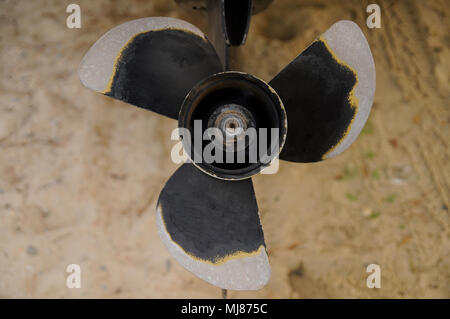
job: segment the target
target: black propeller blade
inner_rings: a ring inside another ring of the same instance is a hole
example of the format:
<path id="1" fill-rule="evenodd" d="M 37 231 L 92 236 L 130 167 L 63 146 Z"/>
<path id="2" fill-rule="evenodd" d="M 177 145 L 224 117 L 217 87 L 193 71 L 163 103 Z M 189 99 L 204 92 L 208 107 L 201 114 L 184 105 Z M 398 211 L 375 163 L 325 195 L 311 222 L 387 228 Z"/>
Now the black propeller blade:
<path id="1" fill-rule="evenodd" d="M 194 165 L 187 163 L 181 166 L 167 182 L 159 197 L 157 209 L 157 225 L 162 240 L 176 260 L 187 269 L 201 278 L 223 289 L 244 290 L 254 290 L 263 287 L 270 278 L 270 268 L 265 248 L 265 244 L 256 200 L 251 179 L 229 182 L 211 177 L 197 169 Z"/>
<path id="2" fill-rule="evenodd" d="M 350 21 L 340 21 L 335 24 L 287 66 L 273 79 L 269 83 L 277 92 L 283 101 L 287 114 L 289 130 L 285 146 L 280 155 L 280 159 L 297 162 L 315 162 L 336 156 L 350 146 L 358 136 L 368 117 L 372 105 L 375 89 L 375 68 L 371 52 L 366 39 L 358 26 Z"/>
<path id="3" fill-rule="evenodd" d="M 86 54 L 80 66 L 79 72 L 81 81 L 86 87 L 109 96 L 172 118 L 177 120 L 181 104 L 185 96 L 197 82 L 210 75 L 220 72 L 223 68 L 213 47 L 201 31 L 194 26 L 181 20 L 170 18 L 156 17 L 135 20 L 119 25 L 108 32 L 97 41 Z"/>

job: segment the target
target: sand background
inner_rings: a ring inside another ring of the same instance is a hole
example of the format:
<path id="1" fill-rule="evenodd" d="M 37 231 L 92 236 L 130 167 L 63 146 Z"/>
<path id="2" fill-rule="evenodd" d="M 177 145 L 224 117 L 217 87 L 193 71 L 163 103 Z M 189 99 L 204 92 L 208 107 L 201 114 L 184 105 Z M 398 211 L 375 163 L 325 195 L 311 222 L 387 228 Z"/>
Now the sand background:
<path id="1" fill-rule="evenodd" d="M 220 298 L 221 292 L 183 269 L 171 258 L 157 235 L 154 210 L 159 191 L 177 166 L 170 161 L 170 134 L 177 122 L 89 91 L 78 82 L 77 67 L 84 53 L 105 32 L 120 23 L 147 16 L 169 16 L 185 19 L 205 30 L 206 20 L 181 9 L 171 0 L 93 1 L 12 1 L 0 0 L 0 297 L 57 297 Z M 382 29 L 369 29 L 365 26 L 366 6 L 373 1 L 275 0 L 270 9 L 253 17 L 247 43 L 241 52 L 241 69 L 268 81 L 331 24 L 341 19 L 351 19 L 360 25 L 371 46 L 377 70 L 377 87 L 374 106 L 366 127 L 351 148 L 335 159 L 313 164 L 282 163 L 276 175 L 258 175 L 254 180 L 272 271 L 272 278 L 265 288 L 256 292 L 228 292 L 231 298 L 393 297 L 397 298 L 450 297 L 449 216 L 450 174 L 449 46 L 450 8 L 447 1 L 376 1 L 382 8 Z M 81 4 L 82 29 L 67 29 L 65 7 L 72 2 Z M 379 263 L 382 273 L 382 289 L 368 289 L 365 284 L 367 264 Z M 65 284 L 67 264 L 80 264 L 82 271 L 82 289 L 68 289 Z"/>

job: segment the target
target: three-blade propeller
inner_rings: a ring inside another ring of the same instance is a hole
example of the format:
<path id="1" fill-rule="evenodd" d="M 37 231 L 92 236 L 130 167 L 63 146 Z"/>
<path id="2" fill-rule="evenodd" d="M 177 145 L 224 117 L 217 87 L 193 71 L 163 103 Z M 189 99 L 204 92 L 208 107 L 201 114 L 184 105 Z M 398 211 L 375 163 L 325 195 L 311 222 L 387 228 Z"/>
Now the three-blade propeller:
<path id="1" fill-rule="evenodd" d="M 160 195 L 157 207 L 157 226 L 162 240 L 176 260 L 188 270 L 208 282 L 224 289 L 253 290 L 263 287 L 270 279 L 270 269 L 253 186 L 251 179 L 228 181 L 212 177 L 202 172 L 189 162 L 181 166 L 167 182 Z M 280 154 L 280 159 L 297 162 L 315 162 L 336 156 L 352 144 L 365 124 L 371 109 L 375 88 L 375 68 L 371 52 L 363 33 L 355 23 L 348 21 L 339 21 L 323 34 L 269 82 L 283 102 L 287 114 L 288 128 L 286 143 Z M 203 33 L 193 25 L 178 19 L 155 17 L 131 21 L 114 28 L 101 37 L 91 48 L 82 61 L 79 72 L 82 83 L 88 88 L 120 100 L 172 118 L 177 119 L 184 99 L 194 85 L 207 77 L 222 71 L 223 67 L 213 47 Z"/>

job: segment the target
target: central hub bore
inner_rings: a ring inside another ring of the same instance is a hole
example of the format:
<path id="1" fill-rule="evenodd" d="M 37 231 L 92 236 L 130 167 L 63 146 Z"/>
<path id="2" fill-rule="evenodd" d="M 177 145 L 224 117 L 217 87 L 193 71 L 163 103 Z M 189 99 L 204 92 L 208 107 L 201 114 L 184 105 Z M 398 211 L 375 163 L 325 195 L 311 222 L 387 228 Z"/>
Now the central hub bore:
<path id="1" fill-rule="evenodd" d="M 270 165 L 270 161 L 278 155 L 284 143 L 287 130 L 286 115 L 281 101 L 276 93 L 268 84 L 248 74 L 237 72 L 222 72 L 206 78 L 195 86 L 186 97 L 181 108 L 179 118 L 179 127 L 187 129 L 190 133 L 190 139 L 183 139 L 183 146 L 195 165 L 204 172 L 214 177 L 230 180 L 236 180 L 250 177 L 258 173 L 265 167 Z"/>
<path id="2" fill-rule="evenodd" d="M 217 108 L 211 115 L 208 120 L 208 128 L 218 128 L 222 133 L 224 138 L 223 143 L 225 147 L 225 150 L 231 151 L 231 146 L 235 145 L 240 148 L 236 149 L 241 151 L 242 147 L 247 147 L 250 141 L 244 141 L 247 129 L 255 127 L 255 122 L 251 113 L 244 107 L 237 104 L 232 103 L 230 104 L 226 104 Z"/>

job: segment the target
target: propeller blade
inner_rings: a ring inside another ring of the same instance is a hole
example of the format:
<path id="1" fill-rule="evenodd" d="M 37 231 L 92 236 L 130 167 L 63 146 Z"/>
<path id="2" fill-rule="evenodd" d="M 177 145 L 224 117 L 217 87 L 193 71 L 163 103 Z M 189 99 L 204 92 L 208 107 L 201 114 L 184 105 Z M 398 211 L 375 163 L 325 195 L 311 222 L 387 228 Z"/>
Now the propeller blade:
<path id="1" fill-rule="evenodd" d="M 270 277 L 270 268 L 266 252 L 263 232 L 260 222 L 257 204 L 251 179 L 236 181 L 225 181 L 208 176 L 202 172 L 189 162 L 181 166 L 167 182 L 159 197 L 157 208 L 157 226 L 161 238 L 171 254 L 185 268 L 200 278 L 223 289 L 244 290 L 254 290 L 262 288 L 268 281 Z"/>
<path id="2" fill-rule="evenodd" d="M 79 75 L 83 85 L 93 90 L 123 101 L 172 118 L 177 119 L 183 99 L 194 85 L 205 77 L 220 72 L 223 68 L 213 47 L 202 32 L 194 26 L 184 21 L 178 19 L 162 17 L 153 17 L 134 20 L 115 27 L 101 37 L 90 49 L 82 60 L 79 70 Z"/>
<path id="3" fill-rule="evenodd" d="M 288 121 L 288 131 L 286 143 L 280 155 L 280 159 L 296 162 L 315 162 L 334 157 L 349 147 L 357 137 L 362 129 L 370 113 L 375 91 L 375 67 L 371 51 L 362 31 L 356 24 L 350 21 L 338 21 L 288 65 L 269 83 L 277 92 L 281 98 L 286 109 Z"/>
<path id="4" fill-rule="evenodd" d="M 229 69 L 232 57 L 230 46 L 239 46 L 244 44 L 246 39 L 249 28 L 252 12 L 252 0 L 208 0 L 207 5 L 209 37 L 215 48 L 226 70 Z"/>

